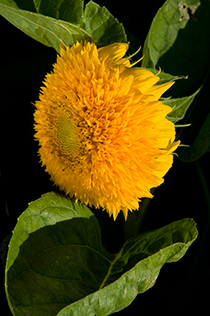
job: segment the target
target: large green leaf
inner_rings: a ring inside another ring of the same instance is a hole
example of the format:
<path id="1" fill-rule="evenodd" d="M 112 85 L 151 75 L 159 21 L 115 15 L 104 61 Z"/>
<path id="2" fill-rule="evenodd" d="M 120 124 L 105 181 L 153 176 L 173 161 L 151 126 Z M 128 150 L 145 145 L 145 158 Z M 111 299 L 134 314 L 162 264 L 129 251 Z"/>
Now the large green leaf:
<path id="1" fill-rule="evenodd" d="M 29 205 L 28 209 L 21 215 L 16 226 L 10 243 L 6 267 L 6 289 L 7 297 L 13 316 L 28 315 L 50 316 L 57 315 L 61 316 L 74 315 L 109 315 L 126 307 L 132 302 L 138 293 L 142 293 L 154 285 L 162 266 L 167 262 L 173 262 L 180 259 L 197 236 L 196 224 L 190 219 L 185 219 L 156 230 L 144 233 L 128 241 L 116 255 L 108 253 L 101 244 L 100 228 L 95 217 L 88 208 L 54 193 L 48 193 Z"/>
<path id="2" fill-rule="evenodd" d="M 40 14 L 18 9 L 8 6 L 0 4 L 0 12 L 4 17 L 29 36 L 47 46 L 52 47 L 58 52 L 60 51 L 60 45 L 61 43 L 65 46 L 71 45 L 78 40 L 78 41 L 85 40 L 91 40 L 90 35 L 80 28 L 70 23 L 60 20 L 59 20 Z"/>
<path id="3" fill-rule="evenodd" d="M 179 30 L 184 28 L 190 19 L 190 14 L 194 14 L 196 10 L 200 4 L 200 0 L 188 0 L 184 1 L 176 0 L 167 0 L 164 4 L 158 11 L 156 15 L 153 20 L 145 42 L 143 50 L 144 58 L 142 61 L 142 67 L 149 68 L 155 68 L 160 57 L 166 53 L 173 45 L 177 37 Z"/>
<path id="4" fill-rule="evenodd" d="M 22 0 L 1 0 L 0 3 L 19 9 L 36 13 L 38 13 L 58 19 L 66 21 L 72 23 L 77 23 L 80 19 L 82 17 L 83 7 L 83 1 L 81 0 L 50 0 L 52 1 L 46 0 L 26 0 L 28 1 Z"/>
<path id="5" fill-rule="evenodd" d="M 51 17 L 69 22 L 75 24 L 79 23 L 80 18 L 81 19 L 83 11 L 83 1 L 81 0 L 58 0 L 54 1 L 44 0 L 33 0 L 37 12 L 47 16 L 51 16 Z M 22 0 L 23 4 L 23 5 L 27 2 L 24 0 Z"/>
<path id="6" fill-rule="evenodd" d="M 33 6 L 25 5 L 23 1 L 0 0 L 0 14 L 22 31 L 36 40 L 47 46 L 52 47 L 59 53 L 61 43 L 65 46 L 71 45 L 77 41 L 86 40 L 91 41 L 93 39 L 98 46 L 104 46 L 114 42 L 127 42 L 123 26 L 111 14 L 106 8 L 102 7 L 91 1 L 86 6 L 84 12 L 82 11 L 83 6 L 82 2 L 74 0 L 68 1 L 55 0 L 50 2 L 45 0 L 35 1 Z M 31 11 L 27 10 L 31 7 Z"/>
<path id="7" fill-rule="evenodd" d="M 67 316 L 71 315 L 78 316 L 106 316 L 121 310 L 128 306 L 135 298 L 138 294 L 143 293 L 152 287 L 155 283 L 161 268 L 167 262 L 174 262 L 179 260 L 184 254 L 193 241 L 197 236 L 195 225 L 192 220 L 188 219 L 179 221 L 151 233 L 146 233 L 126 243 L 120 253 L 116 255 L 115 261 L 116 269 L 114 265 L 110 278 L 116 273 L 116 270 L 123 266 L 123 272 L 126 271 L 120 278 L 102 289 L 68 306 L 59 312 L 57 316 Z"/>

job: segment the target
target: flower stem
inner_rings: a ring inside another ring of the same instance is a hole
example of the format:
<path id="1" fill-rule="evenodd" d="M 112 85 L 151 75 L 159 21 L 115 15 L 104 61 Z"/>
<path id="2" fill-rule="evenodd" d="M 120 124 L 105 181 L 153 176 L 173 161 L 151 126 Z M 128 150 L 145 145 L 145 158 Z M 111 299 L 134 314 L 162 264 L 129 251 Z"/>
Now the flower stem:
<path id="1" fill-rule="evenodd" d="M 124 225 L 125 237 L 126 241 L 127 240 L 137 235 L 140 231 L 142 227 L 146 214 L 149 204 L 151 200 L 150 198 L 144 198 L 144 199 L 141 204 L 139 211 L 134 211 L 133 213 L 129 213 L 128 218 Z"/>

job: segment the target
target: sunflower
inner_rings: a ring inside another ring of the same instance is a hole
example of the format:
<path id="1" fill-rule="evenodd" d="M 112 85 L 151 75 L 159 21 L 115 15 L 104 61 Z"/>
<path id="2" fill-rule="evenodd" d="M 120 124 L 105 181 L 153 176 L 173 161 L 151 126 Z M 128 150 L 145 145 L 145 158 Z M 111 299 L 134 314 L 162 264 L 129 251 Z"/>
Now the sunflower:
<path id="1" fill-rule="evenodd" d="M 115 220 L 121 209 L 126 219 L 129 211 L 138 209 L 141 198 L 145 197 L 152 198 L 151 188 L 159 186 L 163 181 L 163 177 L 172 166 L 173 158 L 173 151 L 179 146 L 179 141 L 175 142 L 175 125 L 165 117 L 172 109 L 168 106 L 163 104 L 159 99 L 164 92 L 172 86 L 173 82 L 157 85 L 159 77 L 145 69 L 132 67 L 130 59 L 124 57 L 129 45 L 123 43 L 115 43 L 98 49 L 93 42 L 77 42 L 71 47 L 61 48 L 52 72 L 46 75 L 44 85 L 41 89 L 39 99 L 35 104 L 36 110 L 34 115 L 36 132 L 35 137 L 39 142 L 40 147 L 39 152 L 42 162 L 54 183 L 69 196 L 87 205 L 105 209 Z"/>

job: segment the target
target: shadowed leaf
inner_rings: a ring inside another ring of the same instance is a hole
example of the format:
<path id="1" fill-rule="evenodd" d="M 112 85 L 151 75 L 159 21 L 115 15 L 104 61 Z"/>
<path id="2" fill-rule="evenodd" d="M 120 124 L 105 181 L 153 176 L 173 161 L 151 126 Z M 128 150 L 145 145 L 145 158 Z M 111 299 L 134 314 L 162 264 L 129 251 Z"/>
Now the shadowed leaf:
<path id="1" fill-rule="evenodd" d="M 185 253 L 197 236 L 196 224 L 190 219 L 185 219 L 156 230 L 144 233 L 126 242 L 118 254 L 113 255 L 106 251 L 101 242 L 100 228 L 95 217 L 88 208 L 54 193 L 47 193 L 38 200 L 31 203 L 26 211 L 21 215 L 15 228 L 10 244 L 6 268 L 6 290 L 8 302 L 14 316 L 27 315 L 52 316 L 57 314 L 61 316 L 74 315 L 109 315 L 126 307 L 132 302 L 138 293 L 143 293 L 154 285 L 161 268 L 165 263 L 179 260 Z"/>

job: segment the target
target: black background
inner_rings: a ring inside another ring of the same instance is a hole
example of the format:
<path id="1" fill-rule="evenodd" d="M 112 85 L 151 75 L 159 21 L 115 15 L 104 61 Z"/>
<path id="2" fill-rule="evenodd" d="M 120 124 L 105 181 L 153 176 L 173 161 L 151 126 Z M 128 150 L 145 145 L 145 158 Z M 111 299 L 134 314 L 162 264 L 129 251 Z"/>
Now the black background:
<path id="1" fill-rule="evenodd" d="M 46 73 L 52 69 L 52 65 L 56 60 L 56 52 L 51 48 L 46 47 L 30 38 L 0 16 L 1 36 L 1 48 L 0 55 L 1 59 L 0 80 L 0 150 L 1 154 L 0 165 L 0 241 L 10 234 L 16 223 L 17 218 L 27 207 L 29 202 L 39 198 L 43 194 L 52 190 L 58 192 L 60 191 L 50 182 L 49 177 L 41 166 L 37 155 L 38 145 L 33 138 L 33 117 L 34 107 L 31 103 L 38 99 L 39 89 Z M 142 295 L 138 295 L 134 302 L 127 308 L 119 313 L 119 315 L 141 315 L 142 311 L 150 315 L 158 311 L 168 315 L 171 311 L 178 312 L 186 310 L 188 314 L 197 309 L 201 314 L 208 310 L 208 305 L 210 274 L 209 261 L 210 233 L 206 225 L 208 218 L 208 207 L 199 175 L 198 168 L 202 170 L 207 182 L 208 190 L 210 185 L 209 176 L 209 153 L 201 157 L 198 162 L 185 163 L 175 158 L 173 167 L 165 177 L 165 182 L 156 190 L 155 195 L 149 206 L 148 212 L 142 230 L 158 228 L 168 224 L 173 221 L 188 217 L 194 218 L 198 228 L 199 236 L 183 258 L 178 262 L 164 266 L 154 287 Z M 118 1 L 97 1 L 97 3 L 106 6 L 109 10 L 124 26 L 133 51 L 143 44 L 153 18 L 164 1 L 138 1 L 130 0 L 125 6 Z M 95 211 L 102 228 L 102 236 L 104 243 L 109 250 L 113 252 L 117 251 L 123 242 L 122 223 L 122 215 L 114 222 L 105 212 Z M 1 297 L 1 310 L 5 316 L 11 315 L 6 301 L 5 293 Z M 3 287 L 4 270 L 3 265 L 0 274 L 2 278 L 1 288 L 4 293 Z M 6 240 L 2 245 L 6 245 Z M 4 262 L 4 253 L 2 258 Z"/>

